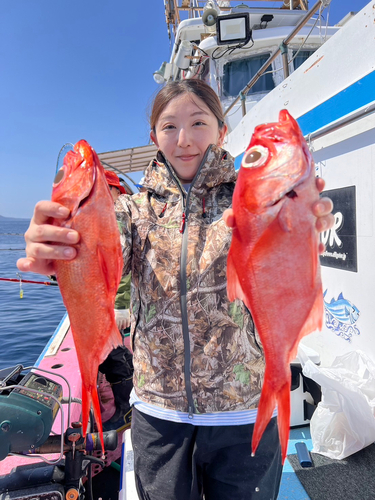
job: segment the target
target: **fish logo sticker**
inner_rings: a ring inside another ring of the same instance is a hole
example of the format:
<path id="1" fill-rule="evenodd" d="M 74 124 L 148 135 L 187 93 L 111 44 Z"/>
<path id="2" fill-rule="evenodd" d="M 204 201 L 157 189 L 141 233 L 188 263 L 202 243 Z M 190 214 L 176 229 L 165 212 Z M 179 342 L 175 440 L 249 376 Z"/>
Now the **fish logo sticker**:
<path id="1" fill-rule="evenodd" d="M 360 329 L 354 324 L 359 320 L 360 312 L 354 304 L 345 298 L 341 292 L 336 300 L 333 297 L 329 303 L 324 299 L 326 322 L 327 328 L 333 331 L 336 335 L 341 337 L 350 343 L 353 335 L 360 335 Z M 326 297 L 327 289 L 323 294 L 324 298 Z"/>

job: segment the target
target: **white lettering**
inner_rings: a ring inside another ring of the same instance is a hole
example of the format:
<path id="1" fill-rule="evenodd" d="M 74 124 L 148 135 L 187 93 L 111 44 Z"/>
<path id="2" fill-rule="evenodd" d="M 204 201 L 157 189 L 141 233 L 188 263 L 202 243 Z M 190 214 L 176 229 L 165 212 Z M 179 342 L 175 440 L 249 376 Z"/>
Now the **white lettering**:
<path id="1" fill-rule="evenodd" d="M 338 235 L 338 232 L 341 228 L 343 224 L 343 216 L 341 212 L 337 212 L 334 216 L 335 219 L 333 227 L 329 230 L 325 231 L 321 234 L 321 240 L 323 244 L 332 247 L 336 244 L 340 249 L 342 246 L 342 242 Z"/>
<path id="2" fill-rule="evenodd" d="M 326 250 L 322 255 L 324 257 L 328 257 L 338 259 L 345 261 L 347 257 L 347 254 L 343 253 L 334 252 L 330 252 Z"/>

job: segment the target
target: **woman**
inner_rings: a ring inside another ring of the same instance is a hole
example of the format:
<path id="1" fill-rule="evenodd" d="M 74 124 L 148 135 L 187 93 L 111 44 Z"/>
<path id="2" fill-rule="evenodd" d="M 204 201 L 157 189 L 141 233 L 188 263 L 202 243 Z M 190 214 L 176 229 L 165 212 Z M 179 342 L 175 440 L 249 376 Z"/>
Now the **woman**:
<path id="1" fill-rule="evenodd" d="M 226 293 L 226 262 L 234 219 L 230 208 L 236 177 L 232 157 L 221 148 L 227 130 L 219 99 L 210 87 L 197 79 L 167 84 L 156 96 L 151 116 L 151 138 L 159 148 L 158 156 L 146 170 L 143 192 L 130 197 L 120 197 L 115 206 L 122 229 L 124 273 L 132 272 L 132 286 L 134 375 L 132 435 L 137 489 L 140 499 L 189 500 L 213 500 L 270 499 L 277 497 L 282 469 L 276 417 L 268 425 L 255 456 L 251 457 L 251 440 L 264 372 L 264 357 L 250 314 L 240 300 L 229 304 Z M 67 210 L 51 202 L 39 202 L 26 235 L 27 257 L 18 262 L 19 269 L 49 274 L 53 259 L 74 258 L 75 252 L 68 244 L 78 242 L 79 235 L 72 231 L 48 225 L 49 217 L 67 217 Z M 328 229 L 333 223 L 331 200 L 321 199 L 311 208 L 317 219 L 316 226 L 319 231 Z M 318 179 L 318 189 L 323 190 L 324 182 Z"/>

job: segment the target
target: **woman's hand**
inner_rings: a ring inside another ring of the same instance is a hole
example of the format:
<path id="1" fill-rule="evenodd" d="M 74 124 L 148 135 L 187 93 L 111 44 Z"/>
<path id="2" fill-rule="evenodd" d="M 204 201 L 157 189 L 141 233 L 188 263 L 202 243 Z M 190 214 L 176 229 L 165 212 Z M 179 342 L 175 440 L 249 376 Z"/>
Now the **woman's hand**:
<path id="1" fill-rule="evenodd" d="M 334 221 L 334 217 L 332 213 L 333 204 L 330 198 L 324 197 L 318 200 L 313 204 L 312 209 L 313 214 L 316 216 L 316 228 L 319 233 L 327 230 L 333 227 Z M 224 221 L 228 227 L 233 228 L 235 225 L 235 219 L 234 214 L 232 209 L 227 209 L 223 214 Z M 316 180 L 316 185 L 319 192 L 323 191 L 325 185 L 325 181 L 321 178 L 317 177 Z M 324 244 L 319 243 L 319 252 L 322 253 L 324 252 L 325 248 Z"/>
<path id="2" fill-rule="evenodd" d="M 41 274 L 49 275 L 54 273 L 53 260 L 72 260 L 76 255 L 76 250 L 72 245 L 76 244 L 79 240 L 79 234 L 74 230 L 66 228 L 55 226 L 51 224 L 52 218 L 64 220 L 69 216 L 69 210 L 58 203 L 50 201 L 39 201 L 35 207 L 34 213 L 28 229 L 25 234 L 26 248 L 26 258 L 22 258 L 17 261 L 17 266 L 20 271 L 29 272 L 29 271 Z"/>

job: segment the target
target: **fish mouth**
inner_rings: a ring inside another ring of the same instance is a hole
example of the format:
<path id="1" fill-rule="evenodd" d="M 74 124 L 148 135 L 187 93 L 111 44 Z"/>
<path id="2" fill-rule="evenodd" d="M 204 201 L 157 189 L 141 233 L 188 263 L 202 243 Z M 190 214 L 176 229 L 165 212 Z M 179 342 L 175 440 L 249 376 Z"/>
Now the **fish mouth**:
<path id="1" fill-rule="evenodd" d="M 298 194 L 296 190 L 305 180 L 305 177 L 302 177 L 302 178 L 292 186 L 289 186 L 288 189 L 280 193 L 278 198 L 270 201 L 266 206 L 269 207 L 275 206 L 280 203 L 283 199 L 288 198 L 293 199 L 298 197 Z"/>
<path id="2" fill-rule="evenodd" d="M 275 206 L 279 203 L 282 202 L 280 201 L 286 197 L 287 197 L 291 199 L 298 197 L 298 195 L 294 188 L 289 191 L 285 193 L 275 201 L 272 202 L 267 205 L 268 206 Z M 295 187 L 297 187 L 296 185 Z"/>
<path id="3" fill-rule="evenodd" d="M 83 171 L 87 168 L 92 171 L 92 177 L 90 182 L 85 182 L 85 178 L 80 177 L 67 188 L 66 194 L 61 201 L 64 205 L 64 201 L 75 198 L 76 200 L 70 207 L 70 214 L 67 221 L 73 218 L 79 210 L 87 204 L 93 196 L 94 191 L 97 180 L 97 172 L 95 168 L 86 165 L 86 159 L 81 154 L 81 150 L 72 154 L 81 156 L 81 161 L 76 162 L 73 169 L 69 163 L 63 165 L 57 174 L 54 182 L 53 187 L 59 189 L 61 183 L 61 189 L 63 189 L 63 184 L 68 178 L 73 176 L 77 170 L 82 169 Z M 75 197 L 75 191 L 77 183 L 84 187 L 79 196 Z"/>
<path id="4" fill-rule="evenodd" d="M 94 169 L 93 174 L 93 182 L 90 190 L 86 193 L 85 192 L 83 196 L 79 202 L 76 211 L 77 211 L 83 207 L 83 206 L 89 202 L 93 195 L 97 179 L 97 173 L 96 169 Z M 81 165 L 84 165 L 87 161 L 84 159 Z"/>
<path id="5" fill-rule="evenodd" d="M 90 199 L 92 196 L 92 191 L 94 190 L 91 190 L 89 194 L 85 197 L 81 199 L 78 205 L 77 210 L 78 210 L 84 206 Z"/>

